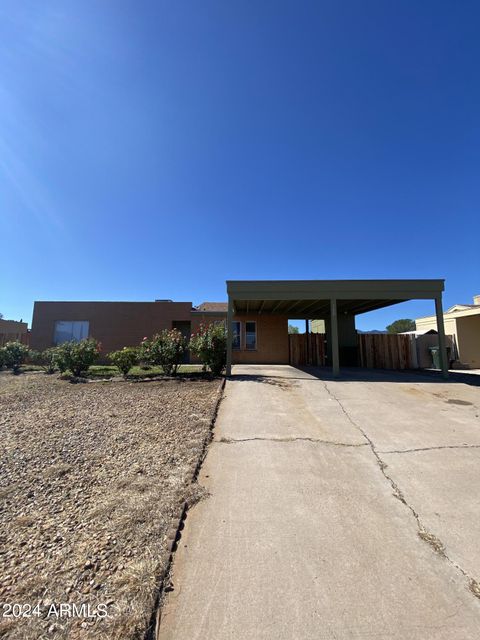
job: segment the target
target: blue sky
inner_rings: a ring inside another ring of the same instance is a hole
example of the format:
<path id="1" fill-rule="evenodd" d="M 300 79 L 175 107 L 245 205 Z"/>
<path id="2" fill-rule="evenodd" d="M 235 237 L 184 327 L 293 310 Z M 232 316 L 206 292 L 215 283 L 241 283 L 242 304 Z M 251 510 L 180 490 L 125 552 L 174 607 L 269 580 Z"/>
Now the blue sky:
<path id="1" fill-rule="evenodd" d="M 0 7 L 0 309 L 5 317 L 30 319 L 34 299 L 152 300 L 158 298 L 199 301 L 225 299 L 225 279 L 446 278 L 445 305 L 469 301 L 480 289 L 480 38 L 479 2 L 399 1 L 234 2 L 60 1 L 3 1 Z M 358 317 L 358 328 L 381 328 L 396 318 L 433 313 L 432 303 L 417 302 Z"/>

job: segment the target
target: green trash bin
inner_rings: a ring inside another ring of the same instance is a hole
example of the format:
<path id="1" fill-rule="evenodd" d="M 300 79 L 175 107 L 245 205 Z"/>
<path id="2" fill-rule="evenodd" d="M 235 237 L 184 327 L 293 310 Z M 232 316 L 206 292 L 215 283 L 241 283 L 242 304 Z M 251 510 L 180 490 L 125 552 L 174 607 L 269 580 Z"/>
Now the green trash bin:
<path id="1" fill-rule="evenodd" d="M 441 369 L 440 354 L 440 350 L 439 346 L 428 347 L 432 358 L 432 367 L 436 369 Z M 447 356 L 447 367 L 449 366 L 450 360 L 451 347 L 447 346 L 446 348 Z"/>
<path id="2" fill-rule="evenodd" d="M 440 369 L 441 368 L 440 361 L 440 350 L 438 346 L 432 346 L 434 347 L 429 347 L 430 355 L 431 353 L 432 363 L 432 367 L 436 369 Z"/>

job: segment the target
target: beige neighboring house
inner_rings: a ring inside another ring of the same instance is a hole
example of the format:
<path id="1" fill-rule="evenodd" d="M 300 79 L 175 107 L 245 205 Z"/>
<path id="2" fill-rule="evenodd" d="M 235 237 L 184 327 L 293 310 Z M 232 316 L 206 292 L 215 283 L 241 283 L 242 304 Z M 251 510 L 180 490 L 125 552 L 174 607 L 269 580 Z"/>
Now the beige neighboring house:
<path id="1" fill-rule="evenodd" d="M 0 347 L 11 341 L 19 341 L 25 344 L 28 344 L 28 324 L 21 321 L 7 320 L 0 318 Z"/>
<path id="2" fill-rule="evenodd" d="M 325 334 L 325 320 L 321 319 L 315 319 L 311 321 L 311 325 L 310 330 L 312 333 L 316 333 Z"/>
<path id="3" fill-rule="evenodd" d="M 473 296 L 473 304 L 456 304 L 444 312 L 444 319 L 445 333 L 454 337 L 459 362 L 467 368 L 480 368 L 480 295 Z M 433 329 L 437 330 L 436 316 L 428 316 L 416 319 L 416 330 L 423 333 Z"/>

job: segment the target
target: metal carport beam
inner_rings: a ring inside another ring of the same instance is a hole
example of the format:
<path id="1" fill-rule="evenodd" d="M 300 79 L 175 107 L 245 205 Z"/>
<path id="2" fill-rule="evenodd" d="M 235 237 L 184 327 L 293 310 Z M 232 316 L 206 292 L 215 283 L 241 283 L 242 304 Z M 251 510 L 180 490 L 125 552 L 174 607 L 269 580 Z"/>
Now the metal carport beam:
<path id="1" fill-rule="evenodd" d="M 331 326 L 332 356 L 332 372 L 334 377 L 338 377 L 340 375 L 339 358 L 339 346 L 338 333 L 337 310 L 337 302 L 335 298 L 331 298 L 330 303 Z"/>
<path id="2" fill-rule="evenodd" d="M 233 330 L 232 323 L 233 325 L 233 301 L 229 295 L 228 299 L 227 320 L 227 344 L 226 367 L 226 376 L 231 376 L 232 360 L 232 352 Z"/>

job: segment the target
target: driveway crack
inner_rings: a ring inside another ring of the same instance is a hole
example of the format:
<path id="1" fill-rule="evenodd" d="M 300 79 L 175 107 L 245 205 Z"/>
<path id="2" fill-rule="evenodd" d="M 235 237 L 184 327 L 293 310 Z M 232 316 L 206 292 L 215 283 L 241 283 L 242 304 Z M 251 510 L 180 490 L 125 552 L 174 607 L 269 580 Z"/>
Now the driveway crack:
<path id="1" fill-rule="evenodd" d="M 447 555 L 444 543 L 434 534 L 429 531 L 422 522 L 419 515 L 411 504 L 408 503 L 400 488 L 390 475 L 386 471 L 388 465 L 383 460 L 380 456 L 380 453 L 397 453 L 395 452 L 379 452 L 376 448 L 375 444 L 366 432 L 350 415 L 341 401 L 328 386 L 326 382 L 322 381 L 323 386 L 330 397 L 337 403 L 344 414 L 349 421 L 363 436 L 367 441 L 376 460 L 381 472 L 392 488 L 393 496 L 408 508 L 412 515 L 415 519 L 418 529 L 417 535 L 434 549 L 434 551 L 444 558 L 467 579 L 470 592 L 476 597 L 480 599 L 480 583 L 470 576 L 461 566 Z M 472 448 L 478 445 L 471 445 Z"/>
<path id="2" fill-rule="evenodd" d="M 238 438 L 229 438 L 223 437 L 213 442 L 228 444 L 232 444 L 246 442 L 257 441 L 280 442 L 288 442 L 305 441 L 319 444 L 323 444 L 344 447 L 361 447 L 368 446 L 368 442 L 362 443 L 349 443 L 334 441 L 319 439 L 311 437 L 292 436 L 290 437 L 268 437 L 254 436 L 256 437 Z"/>
<path id="3" fill-rule="evenodd" d="M 418 452 L 438 450 L 449 449 L 473 449 L 480 448 L 480 445 L 471 445 L 465 444 L 463 445 L 448 445 L 427 447 L 419 448 L 415 448 L 400 450 L 378 451 L 379 454 L 394 454 L 413 453 Z"/>

